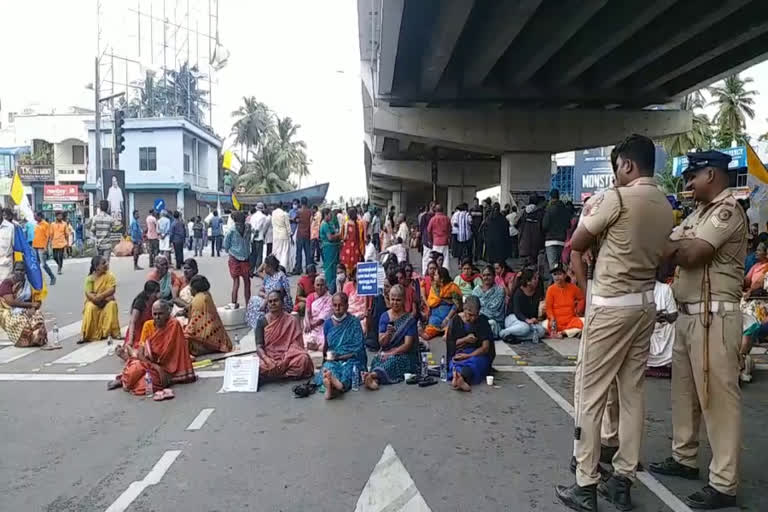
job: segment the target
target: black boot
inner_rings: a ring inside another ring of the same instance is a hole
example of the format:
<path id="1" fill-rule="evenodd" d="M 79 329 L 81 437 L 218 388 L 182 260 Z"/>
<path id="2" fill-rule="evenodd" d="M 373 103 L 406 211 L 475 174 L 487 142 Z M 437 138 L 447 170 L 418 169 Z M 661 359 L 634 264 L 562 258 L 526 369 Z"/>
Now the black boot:
<path id="1" fill-rule="evenodd" d="M 597 490 L 606 500 L 615 505 L 616 508 L 622 511 L 628 511 L 632 509 L 630 490 L 632 483 L 628 478 L 613 474 L 609 479 L 599 484 Z"/>
<path id="2" fill-rule="evenodd" d="M 576 484 L 570 486 L 556 486 L 556 496 L 564 505 L 574 510 L 581 512 L 597 512 L 597 484 L 581 487 Z"/>
<path id="3" fill-rule="evenodd" d="M 699 470 L 696 468 L 692 468 L 679 463 L 673 457 L 669 457 L 662 462 L 649 464 L 649 471 L 657 474 L 680 477 L 691 480 L 695 480 L 699 479 Z"/>
<path id="4" fill-rule="evenodd" d="M 601 444 L 600 461 L 605 464 L 612 465 L 612 460 L 614 456 L 618 450 L 618 447 L 614 447 L 602 445 Z"/>
<path id="5" fill-rule="evenodd" d="M 736 496 L 727 495 L 719 492 L 707 484 L 702 490 L 694 493 L 684 499 L 684 502 L 690 507 L 694 509 L 712 510 L 717 509 L 737 506 L 736 500 Z"/>
<path id="6" fill-rule="evenodd" d="M 600 474 L 603 481 L 607 480 L 612 474 L 609 468 L 604 467 L 602 464 L 598 463 L 597 469 Z M 572 474 L 576 473 L 578 463 L 574 455 L 570 461 L 569 468 Z"/>

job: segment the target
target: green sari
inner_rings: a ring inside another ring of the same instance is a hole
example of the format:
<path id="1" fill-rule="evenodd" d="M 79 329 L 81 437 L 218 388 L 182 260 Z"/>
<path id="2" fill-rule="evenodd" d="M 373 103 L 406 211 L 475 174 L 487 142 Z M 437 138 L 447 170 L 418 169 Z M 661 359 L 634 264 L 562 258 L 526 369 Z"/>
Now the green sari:
<path id="1" fill-rule="evenodd" d="M 338 229 L 334 227 L 334 223 L 330 224 L 323 220 L 319 233 L 322 251 L 322 256 L 323 270 L 328 288 L 335 293 L 336 272 L 336 268 L 339 262 L 340 242 L 331 240 L 329 236 L 337 233 Z"/>

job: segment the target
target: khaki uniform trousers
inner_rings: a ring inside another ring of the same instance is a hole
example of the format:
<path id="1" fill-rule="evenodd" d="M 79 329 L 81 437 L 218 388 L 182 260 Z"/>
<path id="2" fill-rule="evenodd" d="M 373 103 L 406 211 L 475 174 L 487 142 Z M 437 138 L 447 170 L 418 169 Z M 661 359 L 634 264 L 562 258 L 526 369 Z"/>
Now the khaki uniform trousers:
<path id="1" fill-rule="evenodd" d="M 676 323 L 676 337 L 673 349 L 671 394 L 673 429 L 673 457 L 679 463 L 692 468 L 697 467 L 700 425 L 702 412 L 712 451 L 712 458 L 709 468 L 709 484 L 719 492 L 735 496 L 738 485 L 738 470 L 741 445 L 742 413 L 741 408 L 741 394 L 738 382 L 739 374 L 739 346 L 742 336 L 742 314 L 738 310 L 730 312 L 720 311 L 712 313 L 712 321 L 709 331 L 709 407 L 702 411 L 700 400 L 704 393 L 703 358 L 704 327 L 701 314 L 687 315 L 682 307 Z"/>
<path id="2" fill-rule="evenodd" d="M 619 447 L 619 437 L 618 433 L 619 423 L 619 404 L 618 387 L 615 381 L 609 389 L 606 405 L 602 420 L 601 433 L 601 445 L 608 447 Z"/>
<path id="3" fill-rule="evenodd" d="M 598 483 L 601 479 L 597 470 L 600 455 L 601 425 L 610 389 L 615 384 L 619 401 L 619 425 L 618 429 L 619 449 L 613 459 L 614 473 L 634 480 L 639 458 L 645 419 L 645 395 L 644 391 L 645 371 L 655 319 L 655 305 L 652 300 L 641 306 L 623 307 L 592 306 L 588 312 L 586 326 L 587 338 L 583 339 L 576 372 L 574 400 L 577 410 L 581 408 L 581 440 L 574 440 L 574 455 L 578 464 L 576 475 L 577 484 L 581 487 Z"/>

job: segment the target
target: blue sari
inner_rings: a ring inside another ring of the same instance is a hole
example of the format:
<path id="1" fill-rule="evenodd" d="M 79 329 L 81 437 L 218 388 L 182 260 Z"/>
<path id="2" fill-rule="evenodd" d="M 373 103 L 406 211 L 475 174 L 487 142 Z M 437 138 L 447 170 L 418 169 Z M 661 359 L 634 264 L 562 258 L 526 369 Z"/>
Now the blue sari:
<path id="1" fill-rule="evenodd" d="M 495 355 L 495 351 L 488 322 L 484 315 L 480 315 L 474 325 L 464 322 L 458 314 L 453 318 L 446 344 L 446 349 L 449 360 L 448 369 L 450 382 L 454 370 L 461 372 L 465 369 L 471 370 L 471 376 L 468 383 L 474 385 L 481 383 L 490 372 L 492 362 Z M 454 361 L 454 355 L 458 353 L 470 354 L 480 347 L 483 341 L 490 341 L 488 353 L 474 356 L 461 361 Z M 473 333 L 477 338 L 477 342 L 458 349 L 455 348 L 456 340 L 464 337 L 469 333 Z"/>
<path id="2" fill-rule="evenodd" d="M 411 314 L 405 313 L 394 322 L 395 333 L 388 345 L 382 348 L 389 350 L 404 344 L 406 336 L 414 336 L 414 342 L 408 352 L 394 355 L 390 355 L 383 358 L 379 355 L 375 356 L 371 364 L 371 371 L 376 372 L 380 384 L 390 384 L 402 381 L 405 373 L 418 373 L 420 366 L 418 340 L 417 321 Z M 390 319 L 388 310 L 380 316 L 378 333 L 386 332 Z"/>
<path id="3" fill-rule="evenodd" d="M 337 357 L 355 353 L 354 357 L 341 361 L 327 361 L 323 362 L 323 368 L 328 369 L 343 385 L 344 391 L 348 391 L 352 385 L 352 380 L 355 376 L 354 371 L 356 365 L 359 378 L 359 372 L 367 371 L 367 355 L 363 339 L 363 333 L 359 319 L 348 314 L 337 324 L 332 317 L 327 319 L 323 327 L 327 349 L 334 352 Z M 315 383 L 320 386 L 322 382 L 322 371 L 315 374 Z"/>
<path id="4" fill-rule="evenodd" d="M 340 242 L 330 240 L 329 235 L 335 234 L 339 231 L 335 224 L 323 221 L 319 233 L 322 251 L 322 256 L 323 270 L 328 288 L 333 293 L 341 290 L 335 290 L 336 286 L 336 269 L 339 262 Z"/>

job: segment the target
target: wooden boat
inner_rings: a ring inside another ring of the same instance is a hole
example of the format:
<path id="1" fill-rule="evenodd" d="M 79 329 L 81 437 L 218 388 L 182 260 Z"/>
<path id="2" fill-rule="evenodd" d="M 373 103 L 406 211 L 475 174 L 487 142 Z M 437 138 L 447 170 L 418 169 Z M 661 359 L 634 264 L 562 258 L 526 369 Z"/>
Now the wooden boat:
<path id="1" fill-rule="evenodd" d="M 259 195 L 259 194 L 234 194 L 244 210 L 248 207 L 253 206 L 260 202 L 266 205 L 275 205 L 281 202 L 286 203 L 291 203 L 294 199 L 299 200 L 303 197 L 306 197 L 310 205 L 323 203 L 330 183 L 324 183 L 309 187 L 286 192 Z M 219 200 L 222 206 L 232 206 L 231 196 L 221 193 L 217 194 L 213 193 L 198 193 L 198 201 L 206 202 L 214 204 Z"/>

